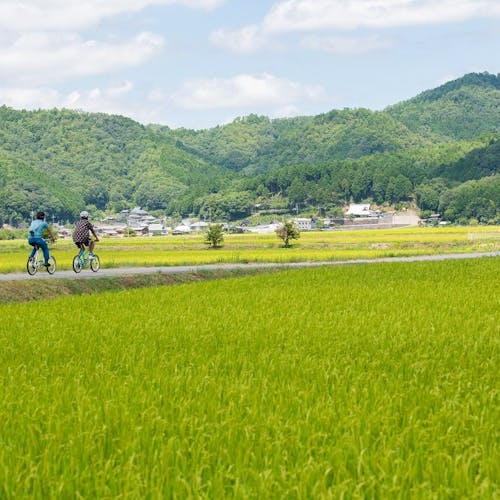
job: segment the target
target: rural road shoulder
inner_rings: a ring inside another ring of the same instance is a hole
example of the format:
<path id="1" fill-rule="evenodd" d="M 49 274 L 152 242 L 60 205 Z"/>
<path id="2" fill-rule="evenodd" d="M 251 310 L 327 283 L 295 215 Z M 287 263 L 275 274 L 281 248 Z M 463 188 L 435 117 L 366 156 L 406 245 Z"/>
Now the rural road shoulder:
<path id="1" fill-rule="evenodd" d="M 223 270 L 276 268 L 294 268 L 351 265 L 403 262 L 435 261 L 465 259 L 492 257 L 500 257 L 500 251 L 493 252 L 450 254 L 445 254 L 425 256 L 393 257 L 370 259 L 361 259 L 341 261 L 304 262 L 288 263 L 247 263 L 194 265 L 180 266 L 162 266 L 101 269 L 96 274 L 87 269 L 76 275 L 72 270 L 56 271 L 55 275 L 50 275 L 45 272 L 39 272 L 34 276 L 30 276 L 26 273 L 16 273 L 0 274 L 0 281 L 5 281 L 47 279 L 84 279 L 151 274 L 157 273 L 170 274 L 206 271 Z"/>

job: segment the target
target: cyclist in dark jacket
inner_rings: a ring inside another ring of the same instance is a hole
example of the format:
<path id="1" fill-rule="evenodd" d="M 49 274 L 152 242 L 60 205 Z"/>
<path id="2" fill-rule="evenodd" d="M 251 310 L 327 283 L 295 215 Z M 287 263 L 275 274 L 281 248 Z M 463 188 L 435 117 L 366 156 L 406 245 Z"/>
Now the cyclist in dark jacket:
<path id="1" fill-rule="evenodd" d="M 88 211 L 82 211 L 80 214 L 80 219 L 76 222 L 75 227 L 73 233 L 73 240 L 77 247 L 84 250 L 86 245 L 88 247 L 90 253 L 89 257 L 91 260 L 94 256 L 93 252 L 94 246 L 94 240 L 90 238 L 90 232 L 94 237 L 96 241 L 100 241 L 98 237 L 93 226 L 88 219 L 89 215 Z"/>

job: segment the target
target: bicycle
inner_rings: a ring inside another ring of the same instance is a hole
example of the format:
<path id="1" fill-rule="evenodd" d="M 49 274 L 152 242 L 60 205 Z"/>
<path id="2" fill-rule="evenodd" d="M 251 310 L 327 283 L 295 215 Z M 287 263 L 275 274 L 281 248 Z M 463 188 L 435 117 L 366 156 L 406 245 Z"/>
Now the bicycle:
<path id="1" fill-rule="evenodd" d="M 56 269 L 56 259 L 50 254 L 48 261 L 49 266 L 45 266 L 44 261 L 43 251 L 38 245 L 34 245 L 35 253 L 33 257 L 28 257 L 27 264 L 27 271 L 29 275 L 35 275 L 39 268 L 46 268 L 47 272 L 52 275 Z"/>
<path id="2" fill-rule="evenodd" d="M 95 253 L 93 257 L 90 257 L 90 251 L 86 247 L 81 248 L 78 254 L 74 256 L 72 266 L 75 273 L 80 273 L 83 268 L 89 267 L 93 272 L 97 272 L 100 268 L 100 262 L 99 258 Z"/>

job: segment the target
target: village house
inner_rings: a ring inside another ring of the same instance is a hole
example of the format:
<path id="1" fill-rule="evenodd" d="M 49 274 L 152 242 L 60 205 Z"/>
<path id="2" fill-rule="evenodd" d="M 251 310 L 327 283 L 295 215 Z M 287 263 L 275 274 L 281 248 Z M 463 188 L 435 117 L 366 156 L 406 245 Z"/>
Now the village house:
<path id="1" fill-rule="evenodd" d="M 168 234 L 168 230 L 167 229 L 163 224 L 159 223 L 153 223 L 148 226 L 148 235 L 151 236 L 163 236 Z"/>
<path id="2" fill-rule="evenodd" d="M 308 231 L 313 229 L 313 226 L 312 219 L 308 218 L 305 218 L 297 217 L 292 219 L 292 222 L 294 222 L 300 231 Z"/>
<path id="3" fill-rule="evenodd" d="M 348 217 L 377 217 L 379 214 L 379 212 L 371 210 L 370 204 L 350 204 L 348 209 L 345 214 Z"/>
<path id="4" fill-rule="evenodd" d="M 210 224 L 204 221 L 195 221 L 197 222 L 190 223 L 189 228 L 190 226 L 191 231 L 196 232 L 206 231 L 208 229 L 209 225 Z"/>
<path id="5" fill-rule="evenodd" d="M 175 235 L 183 235 L 190 234 L 192 231 L 190 225 L 187 224 L 183 222 L 177 226 L 172 230 L 172 234 Z"/>
<path id="6" fill-rule="evenodd" d="M 260 234 L 268 234 L 276 232 L 277 229 L 283 225 L 282 223 L 274 222 L 276 223 L 266 224 L 261 224 L 254 226 L 248 226 L 245 228 L 248 232 Z"/>

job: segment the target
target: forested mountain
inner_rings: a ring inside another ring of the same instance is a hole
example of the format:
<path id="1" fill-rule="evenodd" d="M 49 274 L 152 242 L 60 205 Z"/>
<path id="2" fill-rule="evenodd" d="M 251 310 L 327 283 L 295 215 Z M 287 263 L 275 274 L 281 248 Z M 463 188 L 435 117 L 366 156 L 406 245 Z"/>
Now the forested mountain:
<path id="1" fill-rule="evenodd" d="M 170 132 L 190 150 L 211 162 L 247 175 L 266 172 L 279 167 L 301 164 L 312 164 L 328 160 L 338 160 L 358 158 L 377 153 L 388 153 L 416 146 L 430 146 L 431 142 L 412 132 L 404 125 L 383 112 L 375 112 L 364 109 L 334 111 L 313 117 L 305 117 L 271 120 L 266 117 L 254 115 L 238 119 L 230 124 L 213 128 L 208 130 L 196 131 L 182 129 Z"/>
<path id="2" fill-rule="evenodd" d="M 233 174 L 220 167 L 212 165 L 176 146 L 173 138 L 156 132 L 125 117 L 67 111 L 16 111 L 4 106 L 0 110 L 0 220 L 15 222 L 26 218 L 27 214 L 41 207 L 62 219 L 73 218 L 83 208 L 118 211 L 135 203 L 153 210 L 190 210 L 194 199 L 218 189 L 232 179 Z"/>
<path id="3" fill-rule="evenodd" d="M 449 165 L 443 163 L 431 172 L 431 177 L 441 177 L 450 181 L 459 182 L 464 182 L 466 181 L 494 175 L 500 171 L 500 140 L 491 139 L 485 147 L 474 149 L 458 160 L 450 163 Z"/>
<path id="4" fill-rule="evenodd" d="M 500 134 L 500 77 L 486 73 L 466 75 L 460 79 L 449 82 L 435 89 L 426 91 L 407 101 L 397 104 L 386 109 L 389 114 L 415 132 L 422 136 L 455 140 L 472 140 L 483 135 Z"/>
<path id="5" fill-rule="evenodd" d="M 498 222 L 500 201 L 498 168 L 500 160 L 500 75 L 471 74 L 380 111 L 361 109 L 334 110 L 317 116 L 273 120 L 255 115 L 237 119 L 229 124 L 199 131 L 169 128 L 156 125 L 144 126 L 125 117 L 60 110 L 27 112 L 0 106 L 0 223 L 28 221 L 31 212 L 41 208 L 58 219 L 71 220 L 85 207 L 94 214 L 117 211 L 135 205 L 167 215 L 211 215 L 233 220 L 248 216 L 254 207 L 288 209 L 300 207 L 308 212 L 337 213 L 345 203 L 367 201 L 379 204 L 417 203 L 423 211 L 440 211 L 452 220 L 466 222 L 474 217 L 482 222 Z"/>

